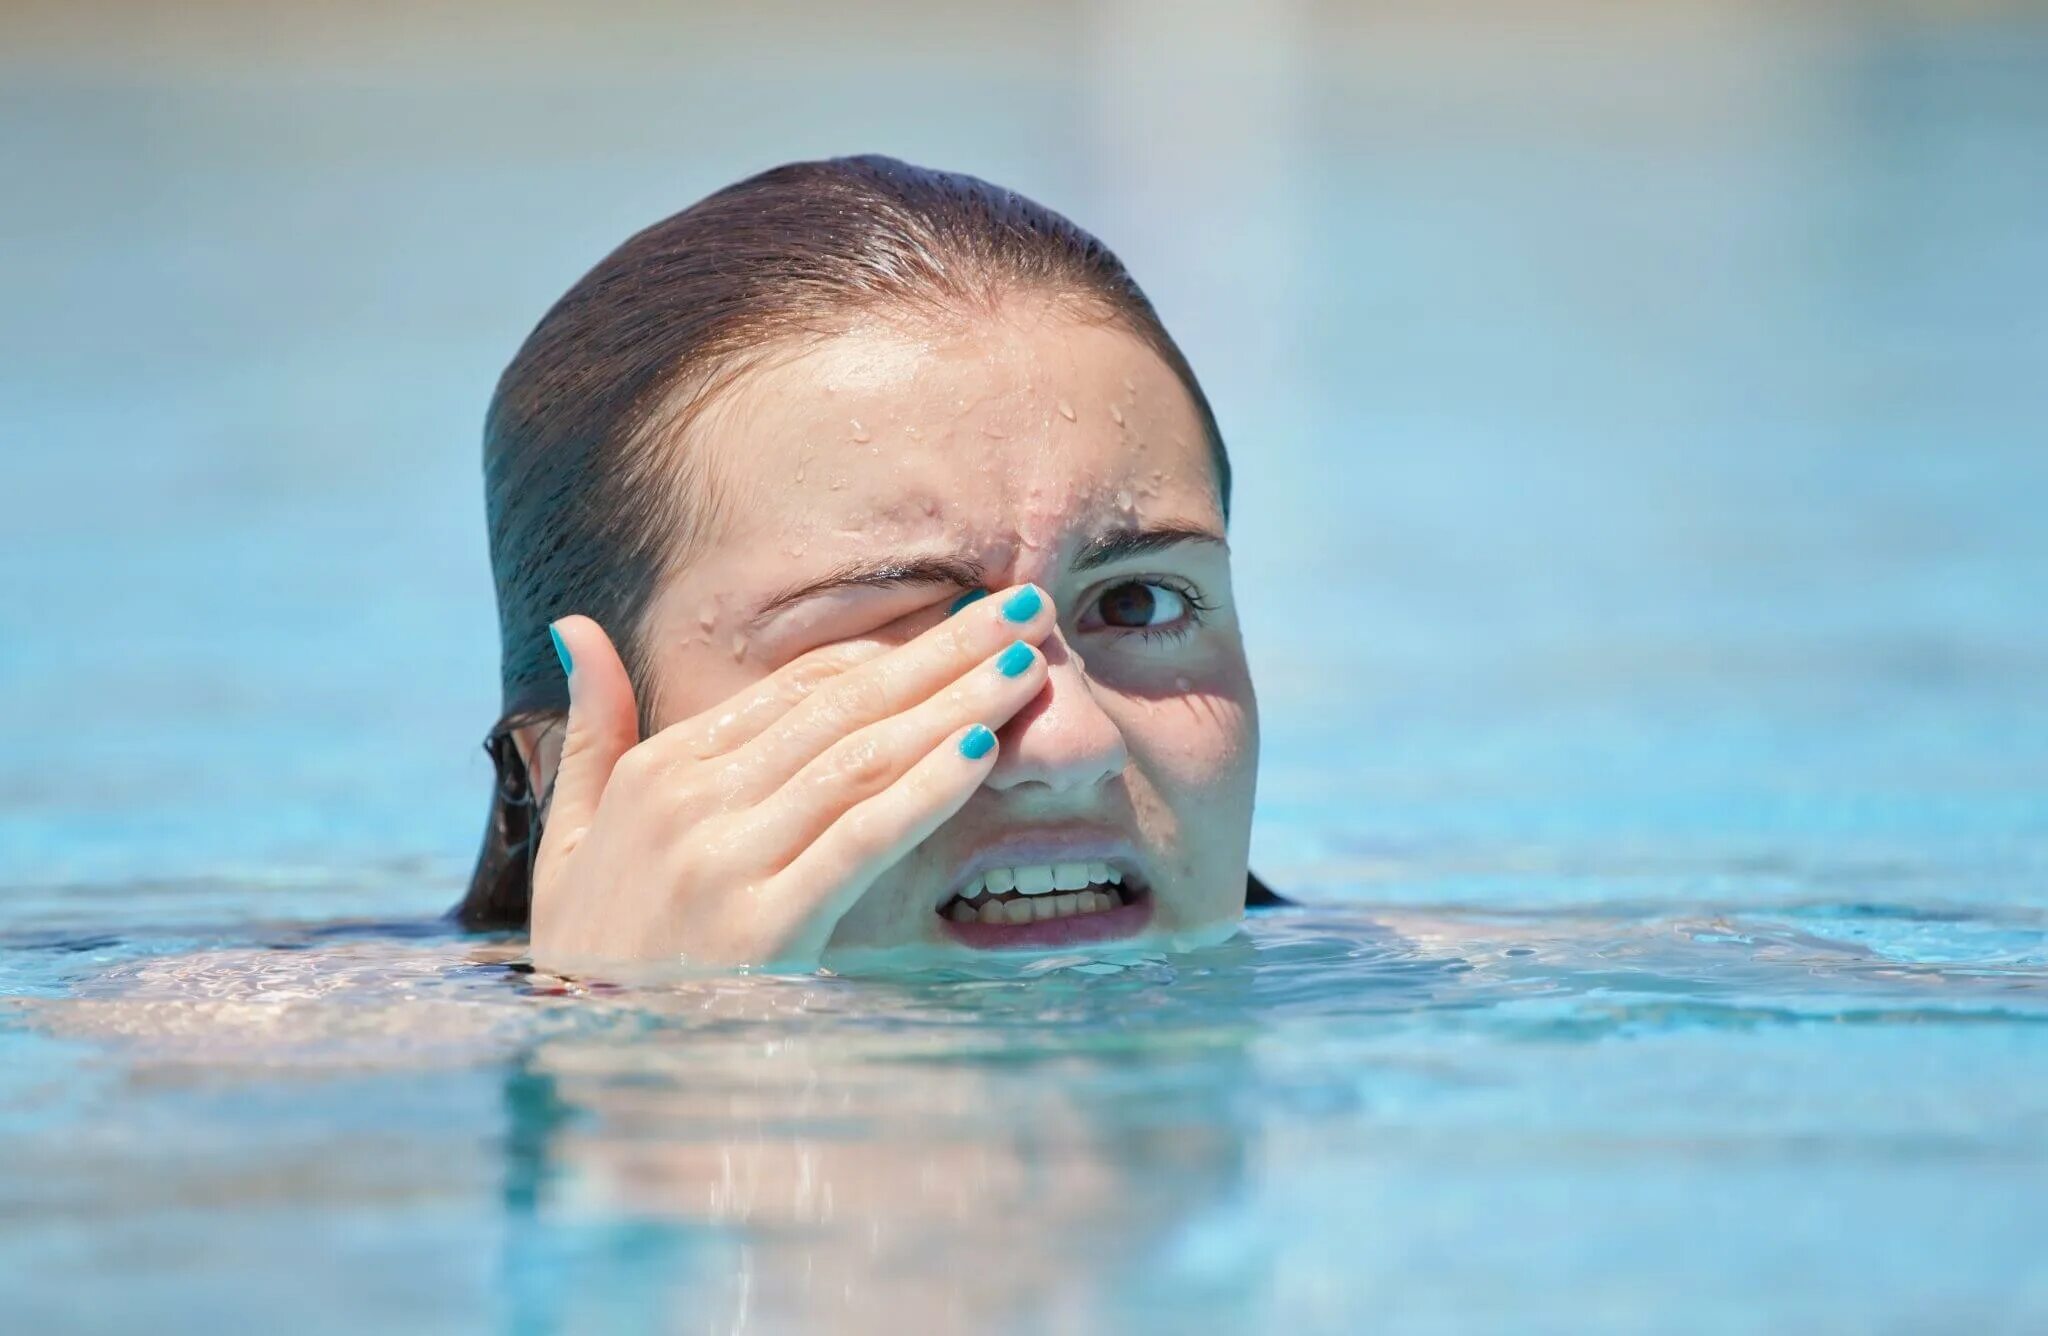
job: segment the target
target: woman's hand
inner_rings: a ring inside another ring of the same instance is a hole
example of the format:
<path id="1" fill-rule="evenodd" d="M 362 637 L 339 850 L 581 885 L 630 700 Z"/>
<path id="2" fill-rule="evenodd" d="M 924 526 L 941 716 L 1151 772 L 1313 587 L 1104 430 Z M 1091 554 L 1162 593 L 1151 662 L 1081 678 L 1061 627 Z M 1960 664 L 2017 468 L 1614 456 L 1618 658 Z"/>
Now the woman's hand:
<path id="1" fill-rule="evenodd" d="M 971 604 L 898 648 L 834 644 L 807 654 L 732 698 L 641 741 L 632 684 L 607 634 L 589 617 L 568 616 L 554 625 L 569 671 L 571 709 L 534 872 L 530 941 L 535 961 L 554 967 L 629 960 L 680 960 L 707 965 L 815 966 L 837 922 L 874 881 L 963 805 L 993 769 L 997 749 L 993 732 L 1033 699 L 1047 678 L 1040 643 L 1056 623 L 1051 600 L 1028 584 Z"/>

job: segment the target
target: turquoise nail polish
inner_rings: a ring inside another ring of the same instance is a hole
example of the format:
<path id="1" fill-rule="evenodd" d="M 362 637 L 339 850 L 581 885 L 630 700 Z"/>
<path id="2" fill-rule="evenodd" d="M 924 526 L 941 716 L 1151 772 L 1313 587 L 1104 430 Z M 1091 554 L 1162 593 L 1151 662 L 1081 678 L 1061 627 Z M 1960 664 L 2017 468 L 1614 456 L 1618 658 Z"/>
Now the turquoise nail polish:
<path id="1" fill-rule="evenodd" d="M 1043 605 L 1043 598 L 1036 587 L 1028 585 L 1010 596 L 1003 606 L 1003 614 L 1008 621 L 1020 623 L 1028 621 L 1038 614 Z"/>
<path id="2" fill-rule="evenodd" d="M 573 663 L 571 653 L 553 625 L 548 628 L 549 635 L 559 659 L 565 678 L 573 672 Z"/>
<path id="3" fill-rule="evenodd" d="M 1016 641 L 1006 648 L 995 660 L 995 665 L 1004 677 L 1013 678 L 1022 674 L 1030 667 L 1034 659 L 1033 651 L 1025 642 Z"/>
<path id="4" fill-rule="evenodd" d="M 948 608 L 948 616 L 958 613 L 962 609 L 979 600 L 988 596 L 990 591 L 984 588 L 976 588 L 968 591 L 956 599 Z"/>
<path id="5" fill-rule="evenodd" d="M 974 760 L 982 759 L 994 746 L 996 739 L 992 731 L 983 725 L 976 724 L 962 738 L 959 744 L 959 750 L 965 759 Z"/>

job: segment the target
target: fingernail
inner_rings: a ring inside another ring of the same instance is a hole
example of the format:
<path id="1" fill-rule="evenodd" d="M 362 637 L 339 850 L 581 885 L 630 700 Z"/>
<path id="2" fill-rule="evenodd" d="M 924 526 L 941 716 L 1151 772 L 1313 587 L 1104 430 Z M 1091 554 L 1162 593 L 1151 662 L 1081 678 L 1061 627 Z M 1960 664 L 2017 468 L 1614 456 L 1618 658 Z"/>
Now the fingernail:
<path id="1" fill-rule="evenodd" d="M 1022 674 L 1030 667 L 1034 659 L 1033 650 L 1023 641 L 1015 641 L 995 658 L 995 666 L 1004 677 L 1013 678 Z"/>
<path id="2" fill-rule="evenodd" d="M 977 588 L 968 591 L 956 599 L 949 607 L 947 616 L 953 615 L 973 603 L 988 596 L 990 591 L 984 588 Z"/>
<path id="3" fill-rule="evenodd" d="M 994 746 L 996 740 L 994 733 L 984 725 L 977 724 L 968 730 L 959 743 L 959 750 L 965 759 L 974 760 L 982 759 Z"/>
<path id="4" fill-rule="evenodd" d="M 565 643 L 554 626 L 550 624 L 548 628 L 548 632 L 561 664 L 562 670 L 565 677 L 569 676 L 573 670 L 573 663 L 571 654 Z"/>
<path id="5" fill-rule="evenodd" d="M 1007 620 L 1018 623 L 1029 621 L 1038 614 L 1043 605 L 1043 597 L 1035 585 L 1027 585 L 1010 596 L 1003 605 L 1002 612 Z"/>

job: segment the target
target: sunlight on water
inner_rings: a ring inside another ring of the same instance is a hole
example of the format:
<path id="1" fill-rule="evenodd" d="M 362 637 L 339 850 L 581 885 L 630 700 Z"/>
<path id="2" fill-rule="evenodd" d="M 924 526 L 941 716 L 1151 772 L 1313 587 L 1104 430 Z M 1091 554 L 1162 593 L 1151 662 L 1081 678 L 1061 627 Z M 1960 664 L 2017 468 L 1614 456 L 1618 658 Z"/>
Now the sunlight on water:
<path id="1" fill-rule="evenodd" d="M 1415 1322 L 1471 1310 L 1472 1285 L 1534 1327 L 1649 1317 L 1679 1291 L 1728 1324 L 1797 1311 L 1850 1327 L 1883 1322 L 1902 1298 L 1861 1262 L 1868 1245 L 1939 1251 L 1954 1286 L 2029 1273 L 2031 1215 L 2048 1175 L 2039 1129 L 2048 1117 L 2048 922 L 2040 913 L 1922 913 L 1881 904 L 1808 903 L 1770 912 L 1383 912 L 1360 906 L 1267 910 L 1236 940 L 1207 952 L 1109 963 L 1076 957 L 903 979 L 738 976 L 629 989 L 566 983 L 523 967 L 514 949 L 420 925 L 288 927 L 167 937 L 19 932 L 0 944 L 0 1146 L 36 1173 L 7 1182 L 8 1206 L 44 1222 L 14 1253 L 32 1312 L 120 1260 L 126 1315 L 270 1304 L 355 1274 L 341 1328 L 379 1319 L 454 1325 L 501 1305 L 534 1330 L 624 1317 L 682 1330 L 803 1329 L 831 1319 L 882 1328 L 1117 1322 L 1141 1329 L 1326 1324 L 1364 1304 Z M 1786 1277 L 1769 1297 L 1716 1290 L 1711 1268 L 1654 1249 L 1684 1210 L 1739 1233 L 1715 1245 L 1732 1258 L 1781 1257 Z M 361 1283 L 356 1267 L 396 1256 L 440 1258 L 434 1285 Z M 186 1242 L 171 1254 L 133 1257 L 124 1240 L 170 1228 Z M 2007 1292 L 2013 1312 L 2048 1312 L 2048 1290 Z M 1780 1194 L 1793 1174 L 1828 1188 L 1787 1208 Z"/>

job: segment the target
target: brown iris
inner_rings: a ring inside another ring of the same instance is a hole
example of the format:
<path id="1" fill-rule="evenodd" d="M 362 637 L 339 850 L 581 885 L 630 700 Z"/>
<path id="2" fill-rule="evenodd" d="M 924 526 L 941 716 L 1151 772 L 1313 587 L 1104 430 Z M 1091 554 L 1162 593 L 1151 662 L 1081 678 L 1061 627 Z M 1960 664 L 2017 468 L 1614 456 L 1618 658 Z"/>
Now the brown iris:
<path id="1" fill-rule="evenodd" d="M 1159 599 L 1154 587 L 1144 582 L 1132 581 L 1114 587 L 1104 593 L 1100 604 L 1102 618 L 1107 625 L 1126 628 L 1140 628 L 1150 626 L 1158 606 Z"/>

